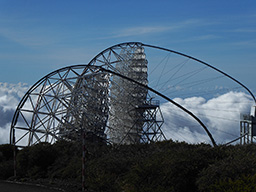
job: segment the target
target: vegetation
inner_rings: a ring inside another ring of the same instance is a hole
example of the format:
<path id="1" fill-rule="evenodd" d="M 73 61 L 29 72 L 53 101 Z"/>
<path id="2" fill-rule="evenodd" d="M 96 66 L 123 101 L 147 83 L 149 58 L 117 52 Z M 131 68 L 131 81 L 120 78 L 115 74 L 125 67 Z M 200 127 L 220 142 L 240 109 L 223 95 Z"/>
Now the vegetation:
<path id="1" fill-rule="evenodd" d="M 0 145 L 0 179 L 5 179 L 10 177 L 13 176 L 13 147 L 11 145 L 5 144 L 4 145 Z"/>
<path id="2" fill-rule="evenodd" d="M 203 144 L 194 145 L 169 141 L 150 144 L 146 144 L 115 146 L 111 146 L 102 144 L 86 144 L 86 165 L 85 169 L 86 179 L 86 188 L 90 191 L 105 191 L 144 192 L 185 192 L 189 191 L 200 192 L 229 192 L 233 191 L 238 192 L 256 191 L 256 145 L 219 146 L 214 148 L 209 145 Z M 20 180 L 27 178 L 31 180 L 47 180 L 48 183 L 57 183 L 65 188 L 69 187 L 76 191 L 81 188 L 82 156 L 82 144 L 64 141 L 60 141 L 52 145 L 44 143 L 22 149 L 17 152 L 17 175 Z M 13 147 L 9 145 L 0 145 L 0 179 L 7 179 L 12 176 L 13 170 Z"/>

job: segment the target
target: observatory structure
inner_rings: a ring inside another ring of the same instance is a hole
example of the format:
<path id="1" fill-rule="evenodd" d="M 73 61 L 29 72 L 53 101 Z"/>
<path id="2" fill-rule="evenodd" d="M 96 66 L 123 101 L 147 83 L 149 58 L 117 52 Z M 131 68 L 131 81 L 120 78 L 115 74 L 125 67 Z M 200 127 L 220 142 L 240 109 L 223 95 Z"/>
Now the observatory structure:
<path id="1" fill-rule="evenodd" d="M 68 139 L 77 139 L 81 137 L 80 134 L 81 130 L 85 132 L 87 137 L 93 137 L 92 140 L 104 140 L 116 144 L 128 144 L 144 142 L 150 142 L 159 139 L 159 135 L 164 138 L 161 128 L 163 120 L 158 102 L 148 98 L 148 92 L 147 88 L 141 86 L 136 83 L 115 75 L 102 71 L 98 71 L 90 74 L 84 73 L 76 82 L 72 89 L 70 102 L 65 117 L 65 123 L 60 125 L 60 137 Z M 121 49 L 120 54 L 120 61 L 116 63 L 115 70 L 121 74 L 137 82 L 147 86 L 148 82 L 147 65 L 146 55 L 143 47 L 137 47 Z"/>
<path id="2" fill-rule="evenodd" d="M 255 97 L 247 87 L 231 76 L 209 64 L 193 57 L 176 51 L 156 46 L 144 44 L 140 42 L 129 42 L 115 45 L 102 51 L 86 64 L 69 66 L 54 71 L 43 77 L 32 86 L 23 97 L 17 107 L 12 120 L 10 132 L 10 143 L 19 147 L 29 146 L 42 142 L 53 143 L 59 139 L 74 140 L 80 140 L 84 134 L 91 141 L 101 141 L 114 144 L 149 143 L 167 139 L 180 140 L 188 139 L 182 133 L 194 135 L 192 141 L 205 132 L 208 136 L 203 142 L 211 142 L 215 147 L 216 143 L 210 131 L 204 123 L 208 123 L 205 117 L 200 114 L 192 113 L 182 101 L 186 98 L 205 96 L 208 100 L 214 95 L 224 94 L 231 90 L 247 92 L 252 99 L 256 103 Z M 255 112 L 254 115 L 244 116 L 241 122 L 241 142 L 246 143 L 253 140 L 256 135 L 255 125 Z M 228 80 L 225 89 L 216 89 L 216 87 L 223 87 L 223 77 Z M 222 131 L 213 126 L 213 132 Z M 160 109 L 160 101 L 162 105 L 163 115 Z M 164 115 L 168 116 L 164 124 Z M 219 118 L 212 115 L 208 118 Z"/>
<path id="3" fill-rule="evenodd" d="M 254 142 L 256 135 L 256 106 L 253 106 L 251 109 L 251 110 L 250 114 L 241 114 L 240 127 L 240 144 L 247 144 L 254 143 Z"/>
<path id="4" fill-rule="evenodd" d="M 158 100 L 153 100 L 150 96 L 147 88 L 148 82 L 147 66 L 148 64 L 144 50 L 142 46 L 136 44 L 131 47 L 124 47 L 120 48 L 119 53 L 115 55 L 115 66 L 110 66 L 115 70 L 116 74 L 122 74 L 126 79 L 109 71 L 104 70 L 104 67 L 90 64 L 86 65 L 75 65 L 57 70 L 47 75 L 34 84 L 25 95 L 18 106 L 13 118 L 11 129 L 10 138 L 11 143 L 19 147 L 33 145 L 40 142 L 48 142 L 52 143 L 59 139 L 72 140 L 81 140 L 84 133 L 88 140 L 95 142 L 100 141 L 115 144 L 147 143 L 166 139 L 161 129 L 164 120 L 160 108 L 160 104 Z M 106 60 L 105 65 L 110 63 Z"/>
<path id="5" fill-rule="evenodd" d="M 140 142 L 142 133 L 143 121 L 142 122 L 144 110 L 138 110 L 138 107 L 146 103 L 147 95 L 147 89 L 133 82 L 130 82 L 118 76 L 114 76 L 113 79 L 114 84 L 110 88 L 111 95 L 110 99 L 109 132 L 110 137 L 114 143 L 123 143 L 127 144 Z M 123 58 L 122 62 L 116 63 L 116 70 L 127 77 L 132 79 L 145 85 L 149 84 L 148 83 L 147 76 L 147 63 L 146 56 L 142 47 L 137 47 L 134 52 L 128 49 L 121 50 L 120 56 Z"/>
<path id="6" fill-rule="evenodd" d="M 109 79 L 109 75 L 105 73 L 92 73 L 83 76 L 77 79 L 73 86 L 71 87 L 70 98 L 69 102 L 67 104 L 67 112 L 63 117 L 64 123 L 59 124 L 59 134 L 62 139 L 66 139 L 77 140 L 81 139 L 81 133 L 82 131 L 86 132 L 87 137 L 94 137 L 90 139 L 95 139 L 99 138 L 105 140 L 107 135 L 104 133 L 108 118 L 109 106 L 108 100 Z"/>

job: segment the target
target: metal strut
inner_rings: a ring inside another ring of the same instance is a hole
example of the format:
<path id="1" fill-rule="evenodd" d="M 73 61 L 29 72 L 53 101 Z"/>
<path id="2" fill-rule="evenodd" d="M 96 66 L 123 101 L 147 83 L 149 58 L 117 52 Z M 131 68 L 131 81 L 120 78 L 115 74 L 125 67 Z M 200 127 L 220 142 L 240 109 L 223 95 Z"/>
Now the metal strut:
<path id="1" fill-rule="evenodd" d="M 130 78 L 123 75 L 109 70 L 102 67 L 100 67 L 100 70 L 104 72 L 112 73 L 113 74 L 121 77 L 127 80 L 135 83 L 151 91 L 165 99 L 181 109 L 187 113 L 191 116 L 203 127 L 210 139 L 214 147 L 217 146 L 217 145 L 213 137 L 208 129 L 200 119 L 190 111 L 185 108 L 174 101 L 168 97 L 159 92 L 148 86 L 142 83 L 136 81 Z"/>

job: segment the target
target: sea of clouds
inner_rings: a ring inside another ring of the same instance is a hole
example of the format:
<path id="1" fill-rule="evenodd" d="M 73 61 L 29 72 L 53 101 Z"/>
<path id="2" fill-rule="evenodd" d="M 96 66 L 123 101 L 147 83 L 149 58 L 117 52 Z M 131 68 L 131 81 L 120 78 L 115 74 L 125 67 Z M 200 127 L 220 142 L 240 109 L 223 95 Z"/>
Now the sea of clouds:
<path id="1" fill-rule="evenodd" d="M 217 143 L 222 144 L 239 137 L 239 128 L 240 114 L 249 113 L 253 103 L 252 99 L 248 94 L 241 92 L 229 92 L 225 94 L 216 96 L 214 98 L 206 100 L 204 97 L 192 97 L 184 99 L 178 98 L 172 99 L 196 115 L 208 128 L 217 142 Z M 185 141 L 191 143 L 199 143 L 203 142 L 210 143 L 210 140 L 203 128 L 192 118 L 187 114 L 170 103 L 162 103 L 160 107 L 164 118 L 164 124 L 162 128 L 167 138 L 170 138 L 174 140 Z M 27 84 L 20 83 L 16 84 L 0 83 L 0 144 L 9 143 L 9 137 L 11 122 L 17 106 L 22 98 L 29 88 Z"/>
<path id="2" fill-rule="evenodd" d="M 9 136 L 11 123 L 14 113 L 19 102 L 29 88 L 27 84 L 21 83 L 15 84 L 1 83 L 0 81 L 0 144 L 9 143 Z"/>
<path id="3" fill-rule="evenodd" d="M 174 101 L 178 103 L 190 111 L 198 117 L 206 126 L 218 144 L 224 144 L 230 141 L 239 137 L 240 131 L 240 114 L 249 114 L 253 103 L 251 96 L 243 92 L 231 92 L 233 91 L 217 96 L 211 99 L 207 100 L 202 97 L 194 97 L 183 99 L 179 98 L 175 98 Z M 185 141 L 191 143 L 198 143 L 203 142 L 210 143 L 210 140 L 203 128 L 192 118 L 186 113 L 180 110 L 179 110 L 170 103 L 164 103 L 161 107 L 165 122 L 163 128 L 168 138 L 172 138 L 174 140 Z"/>

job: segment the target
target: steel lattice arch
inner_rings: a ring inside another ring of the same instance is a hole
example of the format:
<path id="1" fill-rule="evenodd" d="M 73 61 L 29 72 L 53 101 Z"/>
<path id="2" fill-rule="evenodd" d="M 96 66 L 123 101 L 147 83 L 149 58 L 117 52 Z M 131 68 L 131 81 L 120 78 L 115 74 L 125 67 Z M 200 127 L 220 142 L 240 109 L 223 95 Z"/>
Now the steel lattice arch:
<path id="1" fill-rule="evenodd" d="M 142 142 L 151 142 L 166 139 L 161 129 L 163 119 L 158 102 L 148 98 L 148 89 L 133 81 L 114 75 L 110 71 L 106 71 L 100 67 L 85 65 L 76 65 L 74 66 L 66 67 L 53 72 L 43 78 L 32 87 L 23 98 L 18 107 L 14 116 L 13 123 L 11 130 L 11 142 L 18 146 L 31 145 L 41 142 L 48 142 L 52 143 L 59 139 L 75 140 L 80 139 L 82 129 L 92 139 L 102 139 L 108 142 L 118 144 L 126 144 Z M 143 94 L 135 93 L 130 89 L 141 90 Z"/>
<path id="2" fill-rule="evenodd" d="M 81 139 L 81 132 L 85 131 L 88 139 L 116 144 L 146 143 L 160 141 L 170 139 L 166 135 L 166 130 L 162 128 L 164 121 L 164 117 L 159 106 L 161 102 L 169 102 L 185 114 L 184 118 L 192 118 L 195 122 L 208 136 L 210 141 L 214 146 L 216 144 L 210 131 L 203 121 L 180 103 L 173 100 L 176 94 L 181 95 L 191 93 L 192 96 L 198 94 L 198 89 L 193 88 L 199 85 L 201 90 L 204 84 L 208 81 L 207 87 L 208 93 L 212 93 L 215 89 L 209 90 L 210 85 L 214 86 L 218 85 L 218 80 L 225 78 L 236 85 L 235 90 L 242 90 L 250 95 L 255 102 L 255 98 L 247 87 L 232 77 L 207 63 L 190 56 L 171 50 L 159 47 L 136 42 L 129 42 L 116 45 L 106 49 L 98 54 L 87 64 L 70 66 L 59 69 L 47 75 L 34 84 L 23 97 L 18 106 L 15 112 L 11 126 L 10 137 L 11 143 L 17 146 L 29 146 L 41 142 L 45 142 L 54 143 L 58 139 L 74 140 Z M 231 90 L 229 89 L 221 89 L 221 91 Z M 172 65 L 171 69 L 166 67 Z M 155 53 L 150 50 L 157 50 Z M 160 69 L 155 66 L 161 66 Z M 231 82 L 226 85 L 230 86 Z M 213 81 L 217 83 L 212 84 Z"/>

